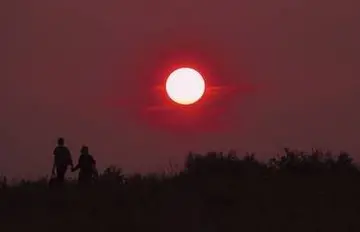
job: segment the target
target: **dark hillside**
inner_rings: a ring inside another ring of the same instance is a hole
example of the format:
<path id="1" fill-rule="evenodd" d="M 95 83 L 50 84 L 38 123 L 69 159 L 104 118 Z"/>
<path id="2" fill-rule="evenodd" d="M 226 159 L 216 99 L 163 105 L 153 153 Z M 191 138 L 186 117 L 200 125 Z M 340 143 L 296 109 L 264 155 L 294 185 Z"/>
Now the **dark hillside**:
<path id="1" fill-rule="evenodd" d="M 123 231 L 290 231 L 360 231 L 360 173 L 349 155 L 345 153 L 335 156 L 317 151 L 311 153 L 295 152 L 285 149 L 285 155 L 271 159 L 266 163 L 261 163 L 251 154 L 239 159 L 235 154 L 209 153 L 205 155 L 189 154 L 185 162 L 185 168 L 180 172 L 169 174 L 123 176 L 120 169 L 111 167 L 104 171 L 92 185 L 80 187 L 72 181 L 62 188 L 49 189 L 46 179 L 35 182 L 23 182 L 15 186 L 2 185 L 0 201 L 0 226 L 2 231 L 108 231 L 112 230 Z"/>

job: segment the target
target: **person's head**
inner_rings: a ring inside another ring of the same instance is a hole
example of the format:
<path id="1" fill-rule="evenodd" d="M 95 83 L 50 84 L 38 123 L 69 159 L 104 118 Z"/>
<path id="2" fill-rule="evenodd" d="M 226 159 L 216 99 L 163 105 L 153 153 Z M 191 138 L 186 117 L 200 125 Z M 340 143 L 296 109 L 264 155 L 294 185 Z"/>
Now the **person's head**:
<path id="1" fill-rule="evenodd" d="M 88 154 L 89 152 L 89 150 L 87 146 L 82 146 L 81 151 L 80 149 L 81 154 Z"/>
<path id="2" fill-rule="evenodd" d="M 59 139 L 58 137 L 58 142 L 57 142 L 59 146 L 63 146 L 64 144 L 64 138 L 60 137 Z"/>

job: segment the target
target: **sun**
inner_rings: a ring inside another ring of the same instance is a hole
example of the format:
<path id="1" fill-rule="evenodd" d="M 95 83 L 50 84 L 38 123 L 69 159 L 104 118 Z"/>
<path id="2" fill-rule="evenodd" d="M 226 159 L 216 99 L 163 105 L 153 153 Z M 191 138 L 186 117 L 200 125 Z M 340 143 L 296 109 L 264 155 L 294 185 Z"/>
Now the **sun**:
<path id="1" fill-rule="evenodd" d="M 184 105 L 190 105 L 195 103 L 201 99 L 205 92 L 205 83 L 204 79 L 200 73 L 194 69 L 185 67 L 177 69 L 171 73 L 167 79 L 166 84 L 166 91 L 171 100 L 179 104 Z"/>

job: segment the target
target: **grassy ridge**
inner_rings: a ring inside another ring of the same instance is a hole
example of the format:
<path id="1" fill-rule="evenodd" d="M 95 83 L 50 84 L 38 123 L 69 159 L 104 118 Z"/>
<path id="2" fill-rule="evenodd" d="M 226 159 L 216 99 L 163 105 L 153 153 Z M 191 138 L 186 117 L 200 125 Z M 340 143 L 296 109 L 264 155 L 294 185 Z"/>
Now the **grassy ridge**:
<path id="1" fill-rule="evenodd" d="M 315 150 L 309 154 L 285 149 L 284 155 L 273 158 L 265 163 L 258 162 L 252 154 L 239 158 L 236 154 L 210 153 L 204 155 L 189 154 L 185 161 L 185 170 L 164 174 L 123 176 L 120 169 L 112 167 L 105 170 L 93 185 L 81 188 L 71 181 L 62 189 L 49 189 L 45 179 L 32 182 L 23 182 L 16 186 L 4 186 L 0 192 L 0 226 L 6 231 L 14 230 L 59 231 L 106 231 L 110 230 L 141 231 L 292 231 L 360 231 L 360 172 L 346 152 L 335 156 Z"/>

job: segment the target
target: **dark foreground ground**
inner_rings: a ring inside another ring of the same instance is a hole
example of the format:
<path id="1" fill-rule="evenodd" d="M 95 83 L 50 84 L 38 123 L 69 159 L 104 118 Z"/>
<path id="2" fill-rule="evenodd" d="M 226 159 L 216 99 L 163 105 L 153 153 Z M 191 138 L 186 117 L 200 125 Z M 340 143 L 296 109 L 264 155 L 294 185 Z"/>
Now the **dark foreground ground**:
<path id="1" fill-rule="evenodd" d="M 124 183 L 121 179 L 121 174 L 113 172 L 104 173 L 96 183 L 88 187 L 80 187 L 70 182 L 63 189 L 49 189 L 46 183 L 41 181 L 22 184 L 0 190 L 0 231 L 167 231 L 299 231 L 360 231 L 360 174 L 350 160 L 341 159 L 321 161 L 313 160 L 313 155 L 307 160 L 291 157 L 288 153 L 284 159 L 273 160 L 271 165 L 261 164 L 249 157 L 242 159 L 211 157 L 188 159 L 185 170 L 171 175 L 133 176 Z"/>

